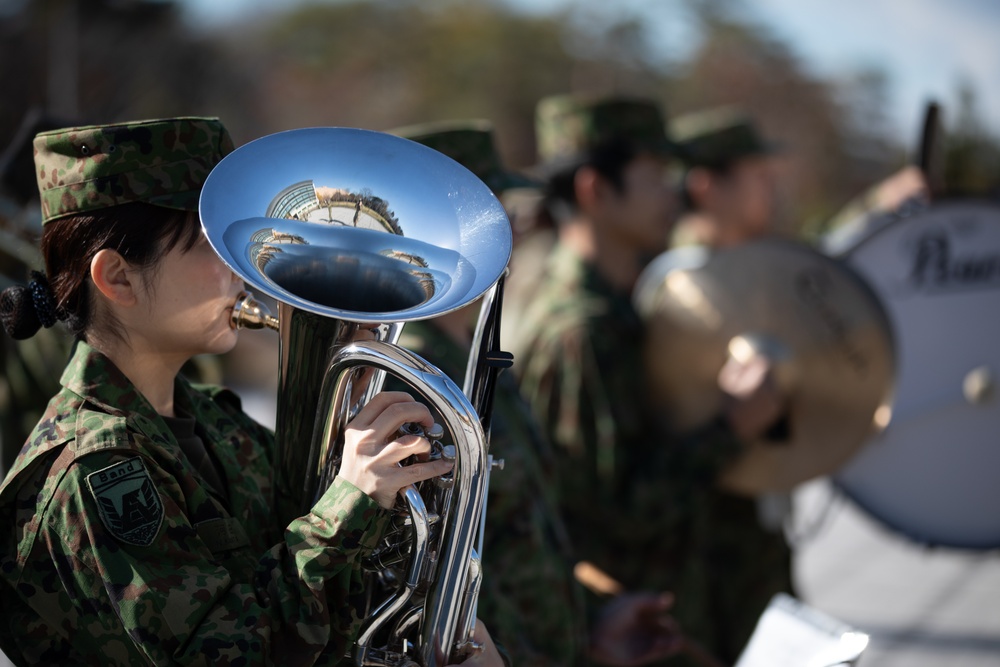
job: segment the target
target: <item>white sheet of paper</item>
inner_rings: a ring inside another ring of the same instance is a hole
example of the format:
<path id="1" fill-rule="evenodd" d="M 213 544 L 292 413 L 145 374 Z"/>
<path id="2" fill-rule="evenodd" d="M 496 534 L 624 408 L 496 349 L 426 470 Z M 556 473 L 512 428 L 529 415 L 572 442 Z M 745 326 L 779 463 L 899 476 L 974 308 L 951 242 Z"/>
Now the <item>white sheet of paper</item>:
<path id="1" fill-rule="evenodd" d="M 840 663 L 851 664 L 856 661 L 867 644 L 868 636 L 786 594 L 780 594 L 775 596 L 759 620 L 754 632 L 735 667 L 831 667 Z"/>

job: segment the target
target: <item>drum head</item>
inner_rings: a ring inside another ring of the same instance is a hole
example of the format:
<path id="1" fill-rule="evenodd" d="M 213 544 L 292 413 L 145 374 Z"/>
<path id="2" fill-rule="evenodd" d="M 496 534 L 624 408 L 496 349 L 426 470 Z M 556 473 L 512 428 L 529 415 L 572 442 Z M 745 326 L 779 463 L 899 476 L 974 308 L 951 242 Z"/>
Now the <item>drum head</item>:
<path id="1" fill-rule="evenodd" d="M 886 525 L 921 543 L 964 548 L 994 548 L 1000 545 L 1000 408 L 994 386 L 1000 370 L 1000 207 L 982 202 L 940 202 L 920 213 L 881 225 L 842 253 L 843 259 L 867 280 L 886 308 L 896 336 L 897 380 L 890 423 L 835 475 L 834 482 L 858 505 Z"/>

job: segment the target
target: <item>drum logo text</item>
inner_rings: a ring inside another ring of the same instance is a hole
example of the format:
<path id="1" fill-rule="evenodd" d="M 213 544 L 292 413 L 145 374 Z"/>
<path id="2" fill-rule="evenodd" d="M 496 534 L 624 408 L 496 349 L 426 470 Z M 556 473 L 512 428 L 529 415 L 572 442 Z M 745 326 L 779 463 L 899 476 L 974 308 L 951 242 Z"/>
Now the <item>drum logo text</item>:
<path id="1" fill-rule="evenodd" d="M 954 251 L 951 240 L 943 231 L 934 230 L 924 233 L 915 242 L 912 268 L 909 278 L 910 284 L 917 289 L 930 290 L 967 288 L 1000 285 L 1000 254 L 991 254 L 958 256 Z"/>

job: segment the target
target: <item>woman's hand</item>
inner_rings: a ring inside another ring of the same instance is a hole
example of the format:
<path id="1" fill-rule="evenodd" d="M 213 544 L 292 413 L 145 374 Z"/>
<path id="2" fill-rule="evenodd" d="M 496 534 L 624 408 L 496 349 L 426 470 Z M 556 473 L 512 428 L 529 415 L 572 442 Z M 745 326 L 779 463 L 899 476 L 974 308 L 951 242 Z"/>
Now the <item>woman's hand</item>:
<path id="1" fill-rule="evenodd" d="M 344 450 L 339 475 L 373 498 L 382 508 L 391 509 L 399 491 L 412 484 L 447 473 L 453 466 L 453 462 L 448 460 L 424 461 L 432 449 L 425 438 L 415 435 L 397 437 L 399 428 L 406 423 L 419 423 L 427 430 L 434 424 L 427 406 L 412 400 L 409 394 L 401 392 L 382 392 L 368 402 L 346 428 Z M 418 461 L 401 467 L 400 463 L 411 456 Z"/>

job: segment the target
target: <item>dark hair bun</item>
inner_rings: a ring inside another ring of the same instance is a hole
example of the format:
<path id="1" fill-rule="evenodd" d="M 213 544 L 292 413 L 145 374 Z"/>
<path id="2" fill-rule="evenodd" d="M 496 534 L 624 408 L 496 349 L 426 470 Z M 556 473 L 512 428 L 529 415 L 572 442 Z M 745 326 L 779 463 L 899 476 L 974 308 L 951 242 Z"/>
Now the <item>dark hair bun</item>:
<path id="1" fill-rule="evenodd" d="M 0 295 L 0 320 L 7 334 L 16 340 L 23 340 L 31 337 L 42 327 L 33 302 L 32 294 L 29 288 L 21 285 L 5 289 Z"/>

